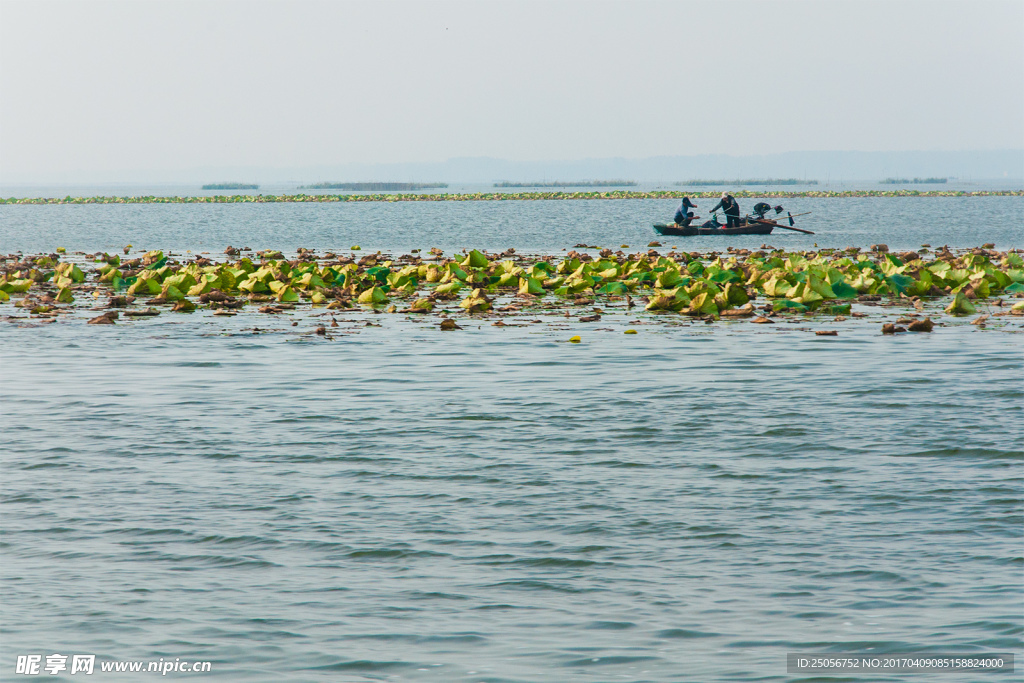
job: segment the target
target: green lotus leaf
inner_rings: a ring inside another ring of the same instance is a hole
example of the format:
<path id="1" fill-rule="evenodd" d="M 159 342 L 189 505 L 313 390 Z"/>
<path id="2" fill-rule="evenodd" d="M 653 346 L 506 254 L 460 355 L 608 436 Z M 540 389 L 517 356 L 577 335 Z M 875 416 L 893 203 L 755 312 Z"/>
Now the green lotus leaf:
<path id="1" fill-rule="evenodd" d="M 566 282 L 567 278 L 563 276 L 557 276 L 559 277 L 548 278 L 542 280 L 542 284 L 545 289 L 553 289 L 557 288 L 561 286 Z"/>
<path id="2" fill-rule="evenodd" d="M 551 274 L 555 273 L 556 269 L 549 263 L 545 261 L 539 261 L 532 266 L 527 272 L 531 276 L 539 279 L 543 279 L 547 277 Z"/>
<path id="3" fill-rule="evenodd" d="M 765 294 L 770 297 L 786 297 L 793 288 L 789 282 L 776 276 L 772 276 L 762 287 Z"/>
<path id="4" fill-rule="evenodd" d="M 711 292 L 706 291 L 692 298 L 689 308 L 691 314 L 719 316 L 719 310 L 714 299 L 716 295 Z"/>
<path id="5" fill-rule="evenodd" d="M 560 274 L 570 274 L 576 271 L 580 267 L 581 263 L 578 258 L 568 258 L 559 263 L 559 264 L 555 271 Z"/>
<path id="6" fill-rule="evenodd" d="M 853 299 L 857 298 L 858 294 L 857 290 L 844 281 L 832 283 L 831 288 L 836 299 Z"/>
<path id="7" fill-rule="evenodd" d="M 359 294 L 357 301 L 361 304 L 378 304 L 386 302 L 388 298 L 384 290 L 378 286 L 374 286 Z"/>
<path id="8" fill-rule="evenodd" d="M 777 312 L 782 311 L 805 312 L 809 309 L 803 304 L 790 299 L 781 299 L 772 302 L 773 311 Z"/>
<path id="9" fill-rule="evenodd" d="M 295 302 L 299 300 L 298 294 L 289 286 L 286 286 L 277 291 L 276 298 L 279 302 Z"/>
<path id="10" fill-rule="evenodd" d="M 489 260 L 484 254 L 474 249 L 470 251 L 464 260 L 459 264 L 465 267 L 476 268 L 486 268 L 489 264 Z"/>
<path id="11" fill-rule="evenodd" d="M 535 277 L 526 277 L 520 279 L 519 290 L 519 294 L 544 295 L 545 291 L 543 286 L 541 280 Z"/>
<path id="12" fill-rule="evenodd" d="M 741 306 L 749 302 L 749 297 L 746 291 L 743 287 L 733 283 L 728 283 L 721 295 L 728 304 L 734 306 Z"/>
<path id="13" fill-rule="evenodd" d="M 957 292 L 954 297 L 954 300 L 944 309 L 946 313 L 958 316 L 961 315 L 968 315 L 976 313 L 976 309 L 967 297 L 961 292 Z"/>
<path id="14" fill-rule="evenodd" d="M 148 278 L 144 279 L 140 277 L 128 287 L 128 294 L 133 296 L 156 295 L 160 293 L 162 288 L 159 282 L 154 278 Z"/>
<path id="15" fill-rule="evenodd" d="M 184 294 L 176 287 L 172 285 L 164 284 L 160 292 L 159 297 L 170 301 L 178 301 L 184 298 Z"/>
<path id="16" fill-rule="evenodd" d="M 440 294 L 457 294 L 463 286 L 462 282 L 453 279 L 452 281 L 438 286 L 435 291 Z"/>
<path id="17" fill-rule="evenodd" d="M 430 299 L 424 298 L 420 298 L 413 302 L 410 308 L 417 311 L 429 311 L 433 310 L 433 303 Z"/>
<path id="18" fill-rule="evenodd" d="M 313 304 L 318 305 L 325 303 L 327 301 L 327 297 L 323 293 L 318 291 L 314 291 L 311 295 L 310 299 Z"/>
<path id="19" fill-rule="evenodd" d="M 186 272 L 180 272 L 166 277 L 163 281 L 163 285 L 167 286 L 169 285 L 183 291 L 187 291 L 197 283 L 194 277 L 190 274 Z"/>
<path id="20" fill-rule="evenodd" d="M 518 275 L 511 273 L 504 273 L 499 279 L 497 283 L 498 287 L 518 287 L 520 279 Z"/>
<path id="21" fill-rule="evenodd" d="M 677 270 L 673 270 L 666 270 L 658 275 L 655 281 L 655 285 L 659 288 L 664 289 L 671 289 L 682 283 L 682 276 Z"/>
<path id="22" fill-rule="evenodd" d="M 256 278 L 254 278 L 251 276 L 238 284 L 238 288 L 240 291 L 254 293 L 259 293 L 268 291 L 268 286 L 262 281 Z"/>
<path id="23" fill-rule="evenodd" d="M 491 307 L 491 301 L 487 298 L 482 290 L 477 288 L 458 305 L 470 312 L 488 311 Z"/>
<path id="24" fill-rule="evenodd" d="M 0 289 L 0 302 L 6 302 L 10 301 L 10 297 L 8 293 Z"/>
<path id="25" fill-rule="evenodd" d="M 70 279 L 74 283 L 80 283 L 85 281 L 85 275 L 76 264 L 68 263 L 61 263 L 56 267 L 55 272 L 60 275 Z"/>
<path id="26" fill-rule="evenodd" d="M 73 303 L 74 299 L 71 289 L 67 287 L 62 287 L 58 292 L 55 298 L 58 303 Z"/>
<path id="27" fill-rule="evenodd" d="M 651 297 L 651 299 L 644 309 L 653 311 L 656 310 L 679 312 L 688 307 L 691 303 L 688 298 L 676 299 L 673 293 L 674 290 L 669 292 Z"/>
<path id="28" fill-rule="evenodd" d="M 822 304 L 817 310 L 816 312 L 831 315 L 846 315 L 850 314 L 852 305 L 848 303 L 846 304 Z"/>
<path id="29" fill-rule="evenodd" d="M 112 282 L 116 278 L 120 278 L 121 271 L 111 265 L 110 269 L 104 272 L 99 279 L 102 282 Z"/>
<path id="30" fill-rule="evenodd" d="M 626 295 L 629 291 L 628 287 L 623 282 L 609 282 L 604 284 L 596 290 L 598 293 L 610 295 Z"/>
<path id="31" fill-rule="evenodd" d="M 0 288 L 7 293 L 22 293 L 27 292 L 34 282 L 30 279 L 13 279 L 0 284 Z"/>
<path id="32" fill-rule="evenodd" d="M 1007 286 L 1004 290 L 1005 292 L 1011 294 L 1019 294 L 1024 293 L 1024 283 L 1020 282 L 1015 282 Z"/>
<path id="33" fill-rule="evenodd" d="M 1011 268 L 1020 269 L 1024 269 L 1024 258 L 1021 257 L 1019 253 L 1009 253 L 1002 259 L 1002 265 Z"/>

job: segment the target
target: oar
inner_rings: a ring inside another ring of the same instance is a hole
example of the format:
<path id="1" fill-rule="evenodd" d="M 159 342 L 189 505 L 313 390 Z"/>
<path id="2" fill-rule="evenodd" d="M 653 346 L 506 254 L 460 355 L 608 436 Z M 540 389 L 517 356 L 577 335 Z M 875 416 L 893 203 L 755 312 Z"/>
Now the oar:
<path id="1" fill-rule="evenodd" d="M 815 234 L 814 232 L 780 224 L 772 221 L 762 219 L 752 218 L 750 220 L 759 224 L 768 225 L 802 233 L 811 235 Z"/>

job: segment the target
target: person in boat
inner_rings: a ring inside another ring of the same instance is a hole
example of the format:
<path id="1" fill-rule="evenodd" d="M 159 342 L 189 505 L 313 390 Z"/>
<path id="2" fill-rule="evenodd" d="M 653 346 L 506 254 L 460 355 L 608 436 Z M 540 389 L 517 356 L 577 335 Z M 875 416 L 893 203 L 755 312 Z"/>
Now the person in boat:
<path id="1" fill-rule="evenodd" d="M 688 227 L 694 218 L 694 213 L 689 210 L 691 208 L 697 208 L 695 204 L 689 198 L 684 196 L 679 207 L 677 208 L 674 219 L 675 224 L 681 227 Z"/>
<path id="2" fill-rule="evenodd" d="M 773 207 L 766 202 L 760 202 L 755 204 L 753 208 L 754 215 L 759 219 L 765 220 L 769 211 L 774 210 L 776 214 L 780 214 L 785 209 L 780 205 Z M 770 218 L 767 220 L 774 220 Z"/>
<path id="3" fill-rule="evenodd" d="M 740 211 L 737 201 L 727 192 L 723 192 L 720 201 L 711 211 L 714 212 L 721 208 L 726 217 L 726 228 L 738 227 L 740 223 L 739 215 Z"/>

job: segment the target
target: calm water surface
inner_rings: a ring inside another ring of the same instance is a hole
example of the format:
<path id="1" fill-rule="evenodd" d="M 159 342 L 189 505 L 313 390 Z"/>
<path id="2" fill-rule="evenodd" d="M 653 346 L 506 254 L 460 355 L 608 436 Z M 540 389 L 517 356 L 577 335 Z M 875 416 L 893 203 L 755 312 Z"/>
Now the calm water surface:
<path id="1" fill-rule="evenodd" d="M 831 323 L 839 338 L 814 337 L 809 324 L 673 323 L 624 310 L 588 325 L 539 314 L 544 322 L 500 329 L 482 321 L 454 334 L 397 316 L 344 313 L 333 339 L 308 334 L 319 319 L 307 309 L 290 318 L 172 316 L 87 327 L 84 313 L 41 328 L 0 323 L 3 398 L 2 679 L 12 679 L 16 654 L 93 653 L 103 660 L 212 660 L 212 679 L 238 681 L 786 681 L 787 651 L 1022 651 L 1023 359 L 1020 324 L 979 329 L 966 323 L 938 327 L 933 334 L 882 338 L 877 321 Z M 328 248 L 351 241 L 397 249 L 436 244 L 428 237 L 401 243 L 410 215 L 441 246 L 533 246 L 555 250 L 577 241 L 639 243 L 659 204 L 640 220 L 625 202 L 530 204 L 201 207 L 0 207 L 2 250 L 96 249 L 129 241 L 148 248 L 205 244 Z M 839 242 L 862 245 L 885 222 L 911 246 L 958 241 L 928 236 L 917 205 L 840 199 L 821 213 L 852 216 Z M 969 212 L 958 243 L 1013 242 L 1021 204 L 995 199 L 931 205 L 952 216 Z M 959 675 L 916 674 L 913 680 L 965 680 Z M 350 209 L 363 212 L 364 222 L 336 219 Z M 875 674 L 843 680 L 907 680 Z M 982 680 L 1019 680 L 1006 673 Z"/>

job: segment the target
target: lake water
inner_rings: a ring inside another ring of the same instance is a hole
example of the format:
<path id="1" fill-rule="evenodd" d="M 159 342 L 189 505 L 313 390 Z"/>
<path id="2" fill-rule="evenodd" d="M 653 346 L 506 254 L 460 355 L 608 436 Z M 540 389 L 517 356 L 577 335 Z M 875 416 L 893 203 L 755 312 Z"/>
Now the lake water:
<path id="1" fill-rule="evenodd" d="M 0 323 L 2 399 L 2 679 L 11 678 L 19 654 L 96 654 L 99 660 L 209 660 L 214 668 L 203 681 L 812 681 L 786 672 L 786 652 L 1023 652 L 1024 351 L 1019 321 L 981 328 L 946 317 L 931 335 L 881 336 L 879 320 L 900 312 L 872 310 L 872 319 L 772 324 L 702 323 L 610 307 L 599 323 L 577 323 L 549 310 L 506 327 L 462 321 L 463 331 L 442 334 L 433 323 L 365 312 L 339 313 L 337 332 L 324 339 L 310 333 L 325 317 L 306 308 L 288 316 L 162 316 L 110 326 L 85 326 L 86 312 L 43 327 Z M 556 253 L 579 242 L 646 249 L 653 221 L 670 219 L 674 201 L 626 200 L 417 204 L 0 206 L 0 251 L 113 250 L 122 246 L 219 252 L 227 245 L 315 249 L 506 248 Z M 1022 246 L 1024 198 L 789 200 L 787 210 L 815 212 L 797 224 L 819 234 L 675 241 L 688 249 L 870 245 Z M 964 681 L 963 674 L 914 674 L 914 681 Z M 848 675 L 848 681 L 907 680 L 907 675 Z M 835 338 L 810 333 L 824 326 L 839 331 Z M 1004 672 L 980 680 L 1020 680 Z"/>

